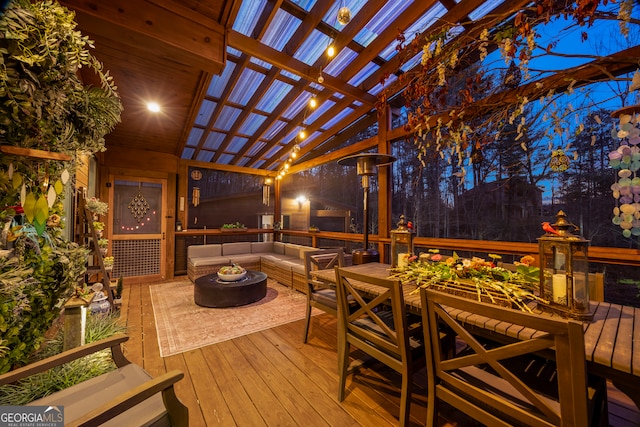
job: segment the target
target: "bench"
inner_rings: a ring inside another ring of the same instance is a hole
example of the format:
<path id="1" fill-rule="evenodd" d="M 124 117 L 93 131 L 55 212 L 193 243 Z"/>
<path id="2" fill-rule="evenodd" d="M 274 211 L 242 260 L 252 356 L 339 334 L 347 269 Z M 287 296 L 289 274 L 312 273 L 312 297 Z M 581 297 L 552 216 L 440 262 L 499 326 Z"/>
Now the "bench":
<path id="1" fill-rule="evenodd" d="M 188 426 L 188 408 L 182 404 L 175 394 L 173 385 L 185 375 L 177 370 L 153 378 L 141 367 L 130 362 L 123 354 L 121 344 L 129 338 L 125 335 L 119 334 L 108 338 L 68 350 L 59 354 L 0 375 L 0 385 L 10 384 L 22 379 L 105 349 L 111 349 L 111 354 L 117 369 L 95 377 L 31 402 L 26 406 L 63 406 L 65 426 L 94 426 L 98 425 L 115 426 L 135 425 L 140 426 Z"/>

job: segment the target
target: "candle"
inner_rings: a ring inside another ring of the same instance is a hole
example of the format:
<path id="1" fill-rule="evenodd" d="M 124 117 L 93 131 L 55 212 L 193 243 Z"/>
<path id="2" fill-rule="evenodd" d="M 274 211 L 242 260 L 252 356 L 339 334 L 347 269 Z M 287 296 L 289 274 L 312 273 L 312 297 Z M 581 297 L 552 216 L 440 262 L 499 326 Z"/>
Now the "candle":
<path id="1" fill-rule="evenodd" d="M 567 296 L 566 281 L 567 279 L 565 274 L 553 274 L 552 279 L 552 289 L 553 301 L 556 303 L 566 305 L 567 303 Z"/>
<path id="2" fill-rule="evenodd" d="M 411 253 L 399 253 L 398 255 L 397 266 L 400 267 L 404 267 L 408 265 L 409 261 L 408 262 L 410 254 Z"/>

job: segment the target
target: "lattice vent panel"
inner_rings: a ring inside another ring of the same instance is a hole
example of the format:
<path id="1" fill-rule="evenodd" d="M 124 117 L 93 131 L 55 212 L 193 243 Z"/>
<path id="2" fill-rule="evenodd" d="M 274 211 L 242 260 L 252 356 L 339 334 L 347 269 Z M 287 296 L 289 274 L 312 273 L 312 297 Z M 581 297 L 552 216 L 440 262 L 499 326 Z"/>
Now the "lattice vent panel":
<path id="1" fill-rule="evenodd" d="M 143 240 L 112 240 L 113 255 L 115 259 L 112 277 L 116 278 L 121 277 L 155 275 L 160 275 L 160 263 L 161 239 L 145 239 Z"/>

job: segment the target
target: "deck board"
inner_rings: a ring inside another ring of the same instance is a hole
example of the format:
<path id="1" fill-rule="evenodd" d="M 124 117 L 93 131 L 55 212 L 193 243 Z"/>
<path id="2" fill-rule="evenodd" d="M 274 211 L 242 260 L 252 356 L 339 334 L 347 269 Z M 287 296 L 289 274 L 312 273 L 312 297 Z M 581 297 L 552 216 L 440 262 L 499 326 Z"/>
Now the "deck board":
<path id="1" fill-rule="evenodd" d="M 338 380 L 336 344 L 336 319 L 328 315 L 321 314 L 312 318 L 308 344 L 302 344 L 304 321 L 302 320 L 199 349 L 164 358 L 160 356 L 148 284 L 125 285 L 120 316 L 130 338 L 125 347 L 126 355 L 154 375 L 175 369 L 183 371 L 186 377 L 176 385 L 176 394 L 189 408 L 190 426 L 290 426 L 304 425 L 308 427 L 333 425 L 346 426 L 397 426 L 399 394 L 399 375 L 379 364 L 364 364 L 347 379 L 347 392 L 344 402 L 337 401 Z M 623 427 L 640 425 L 640 412 L 625 395 L 609 384 L 610 426 Z M 413 377 L 416 384 L 411 407 L 411 426 L 423 426 L 426 415 L 425 372 L 421 371 Z M 474 425 L 455 410 L 444 407 L 440 417 L 440 426 L 451 427 Z"/>

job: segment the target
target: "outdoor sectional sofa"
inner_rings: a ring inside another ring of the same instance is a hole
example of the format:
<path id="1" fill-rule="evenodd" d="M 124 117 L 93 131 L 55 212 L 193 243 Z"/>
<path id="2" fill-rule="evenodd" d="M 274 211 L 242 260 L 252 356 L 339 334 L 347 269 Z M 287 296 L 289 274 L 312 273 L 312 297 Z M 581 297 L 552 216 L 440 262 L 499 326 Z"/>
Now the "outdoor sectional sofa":
<path id="1" fill-rule="evenodd" d="M 276 280 L 282 284 L 293 288 L 302 292 L 306 292 L 306 281 L 304 267 L 304 252 L 309 251 L 314 251 L 318 248 L 288 243 L 276 242 L 235 242 L 231 243 L 196 245 L 189 246 L 187 250 L 188 263 L 187 272 L 189 279 L 193 281 L 202 276 L 215 273 L 223 266 L 235 263 L 249 270 L 258 270 L 266 273 L 268 277 Z"/>

